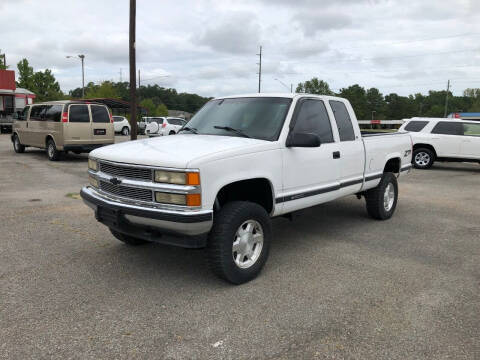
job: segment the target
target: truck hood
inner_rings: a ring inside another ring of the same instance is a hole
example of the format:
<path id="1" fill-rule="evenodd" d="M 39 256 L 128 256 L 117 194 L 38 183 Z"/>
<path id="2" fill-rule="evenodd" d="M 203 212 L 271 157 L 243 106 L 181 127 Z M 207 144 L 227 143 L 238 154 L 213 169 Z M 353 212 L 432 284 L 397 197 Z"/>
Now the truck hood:
<path id="1" fill-rule="evenodd" d="M 266 150 L 273 147 L 271 142 L 262 140 L 239 137 L 208 135 L 184 134 L 158 137 L 133 141 L 128 141 L 99 148 L 90 153 L 90 157 L 116 162 L 143 165 L 154 166 L 178 168 L 187 168 L 192 161 L 205 158 L 216 157 L 223 158 L 253 151 L 261 151 L 264 146 Z"/>

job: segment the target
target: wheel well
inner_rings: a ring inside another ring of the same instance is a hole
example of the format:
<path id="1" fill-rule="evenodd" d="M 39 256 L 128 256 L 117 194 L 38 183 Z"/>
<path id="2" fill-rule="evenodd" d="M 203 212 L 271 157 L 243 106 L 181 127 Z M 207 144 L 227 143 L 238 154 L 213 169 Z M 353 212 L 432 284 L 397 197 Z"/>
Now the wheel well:
<path id="1" fill-rule="evenodd" d="M 266 178 L 256 178 L 255 179 L 251 179 L 239 181 L 226 185 L 218 192 L 216 199 L 216 207 L 221 207 L 228 202 L 241 200 L 242 201 L 250 201 L 258 204 L 264 208 L 269 213 L 271 213 L 273 209 L 273 193 L 271 184 Z"/>
<path id="2" fill-rule="evenodd" d="M 393 158 L 388 160 L 384 168 L 384 172 L 386 172 L 399 173 L 400 171 L 401 166 L 401 162 L 400 158 Z"/>
<path id="3" fill-rule="evenodd" d="M 45 147 L 46 149 L 48 145 L 48 141 L 51 139 L 54 143 L 56 147 L 56 143 L 52 135 L 47 135 L 45 139 Z"/>
<path id="4" fill-rule="evenodd" d="M 435 158 L 437 155 L 435 149 L 432 145 L 428 144 L 424 144 L 418 143 L 420 144 L 415 144 L 413 147 L 413 151 L 414 151 L 421 148 L 425 148 L 430 150 L 435 154 Z"/>

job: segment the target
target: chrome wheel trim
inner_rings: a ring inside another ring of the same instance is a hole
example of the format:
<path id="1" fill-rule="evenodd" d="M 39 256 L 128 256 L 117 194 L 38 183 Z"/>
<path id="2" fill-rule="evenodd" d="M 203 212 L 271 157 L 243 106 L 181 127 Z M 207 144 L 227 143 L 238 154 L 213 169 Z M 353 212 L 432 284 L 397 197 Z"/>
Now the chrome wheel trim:
<path id="1" fill-rule="evenodd" d="M 259 258 L 262 251 L 264 240 L 264 234 L 263 229 L 260 223 L 254 220 L 248 220 L 243 223 L 240 226 L 237 230 L 232 247 L 232 255 L 234 262 L 239 268 L 244 269 L 249 268 L 255 264 Z"/>
<path id="2" fill-rule="evenodd" d="M 384 194 L 384 208 L 387 212 L 391 210 L 393 206 L 395 198 L 395 189 L 393 184 L 391 183 L 390 183 L 386 186 Z"/>
<path id="3" fill-rule="evenodd" d="M 49 143 L 48 148 L 48 154 L 50 158 L 53 158 L 54 156 L 55 149 L 53 144 L 51 143 Z"/>
<path id="4" fill-rule="evenodd" d="M 415 159 L 414 160 L 417 165 L 422 166 L 426 166 L 429 164 L 430 160 L 430 156 L 428 153 L 424 152 L 419 152 L 415 155 Z"/>
<path id="5" fill-rule="evenodd" d="M 123 135 L 126 136 L 130 133 L 129 132 L 128 128 L 125 127 L 123 130 Z"/>

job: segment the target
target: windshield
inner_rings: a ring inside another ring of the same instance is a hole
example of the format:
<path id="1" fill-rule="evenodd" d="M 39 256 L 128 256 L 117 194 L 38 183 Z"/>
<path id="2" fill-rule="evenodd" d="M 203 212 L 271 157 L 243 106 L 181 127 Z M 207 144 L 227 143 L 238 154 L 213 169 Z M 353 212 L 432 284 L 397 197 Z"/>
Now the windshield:
<path id="1" fill-rule="evenodd" d="M 290 98 L 278 98 L 256 97 L 254 98 L 234 98 L 214 100 L 207 103 L 188 123 L 186 127 L 193 129 L 199 134 L 219 135 L 228 136 L 242 136 L 241 133 L 253 138 L 272 141 L 277 140 L 281 130 L 291 102 Z M 238 132 L 228 130 L 224 127 L 236 129 Z"/>

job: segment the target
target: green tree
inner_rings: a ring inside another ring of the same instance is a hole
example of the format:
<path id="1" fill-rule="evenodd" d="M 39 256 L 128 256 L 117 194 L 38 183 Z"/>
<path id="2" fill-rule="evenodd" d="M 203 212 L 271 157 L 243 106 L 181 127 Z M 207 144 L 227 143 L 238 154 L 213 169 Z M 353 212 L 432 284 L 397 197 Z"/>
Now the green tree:
<path id="1" fill-rule="evenodd" d="M 90 82 L 87 86 L 85 94 L 85 98 L 91 99 L 96 98 L 106 98 L 121 99 L 114 85 L 111 81 L 104 81 L 99 85 L 95 85 Z"/>
<path id="2" fill-rule="evenodd" d="M 2 54 L 1 49 L 0 50 L 0 70 L 4 70 L 8 69 L 8 66 L 6 66 L 5 61 L 5 54 Z"/>
<path id="3" fill-rule="evenodd" d="M 50 70 L 47 69 L 44 71 L 35 72 L 33 76 L 33 90 L 36 94 L 38 101 L 47 101 L 58 100 L 63 99 L 64 96 L 60 88 L 59 84 Z"/>
<path id="4" fill-rule="evenodd" d="M 366 91 L 367 117 L 369 113 L 375 112 L 374 119 L 384 119 L 385 117 L 386 103 L 383 96 L 377 88 L 371 88 Z"/>
<path id="5" fill-rule="evenodd" d="M 339 96 L 345 98 L 349 100 L 356 114 L 357 118 L 362 120 L 371 118 L 371 113 L 369 113 L 369 109 L 367 101 L 366 93 L 365 89 L 357 84 L 347 87 L 340 90 Z"/>
<path id="6" fill-rule="evenodd" d="M 156 109 L 156 116 L 168 116 L 168 110 L 164 103 L 160 104 L 159 104 Z"/>
<path id="7" fill-rule="evenodd" d="M 298 93 L 305 93 L 321 95 L 334 95 L 333 91 L 331 91 L 329 86 L 327 82 L 320 80 L 316 77 L 315 77 L 310 80 L 308 80 L 302 83 L 299 83 L 296 89 L 297 94 Z"/>
<path id="8" fill-rule="evenodd" d="M 28 61 L 25 57 L 17 64 L 18 74 L 18 79 L 17 86 L 23 88 L 27 89 L 34 92 L 34 72 L 33 67 L 30 66 Z"/>
<path id="9" fill-rule="evenodd" d="M 152 100 L 153 99 L 148 98 L 147 99 L 143 99 L 140 103 L 140 106 L 146 109 L 149 116 L 156 116 L 156 111 L 157 107 Z"/>

